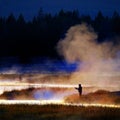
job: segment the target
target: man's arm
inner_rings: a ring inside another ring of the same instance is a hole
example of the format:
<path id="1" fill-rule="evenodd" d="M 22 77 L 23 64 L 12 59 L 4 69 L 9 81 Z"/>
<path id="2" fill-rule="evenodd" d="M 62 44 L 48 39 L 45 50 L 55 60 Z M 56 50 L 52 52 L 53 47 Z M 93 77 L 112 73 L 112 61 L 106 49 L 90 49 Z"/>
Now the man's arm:
<path id="1" fill-rule="evenodd" d="M 78 89 L 78 88 L 75 87 L 75 89 L 79 90 Z"/>

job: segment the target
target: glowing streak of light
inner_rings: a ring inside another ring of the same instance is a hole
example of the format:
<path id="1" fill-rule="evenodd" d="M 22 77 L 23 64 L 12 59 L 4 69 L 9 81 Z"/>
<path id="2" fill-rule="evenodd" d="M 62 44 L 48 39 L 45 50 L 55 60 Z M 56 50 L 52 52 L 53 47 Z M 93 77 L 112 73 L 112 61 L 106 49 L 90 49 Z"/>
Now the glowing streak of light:
<path id="1" fill-rule="evenodd" d="M 18 90 L 22 90 L 30 88 L 74 88 L 78 86 L 78 85 L 72 84 L 68 85 L 70 84 L 57 84 L 43 83 L 44 84 L 40 83 L 35 84 L 37 83 L 26 83 L 14 82 L 16 83 L 10 82 L 0 82 L 0 95 L 4 93 L 6 91 Z M 87 87 L 96 88 L 95 86 L 87 85 L 82 84 L 82 87 L 86 87 L 87 89 Z M 111 86 L 110 90 L 114 88 L 115 88 L 116 91 L 116 87 L 115 86 Z M 97 86 L 97 88 L 102 89 L 100 86 Z"/>
<path id="2" fill-rule="evenodd" d="M 105 107 L 110 108 L 120 108 L 120 105 L 108 104 L 95 104 L 81 103 L 67 103 L 62 100 L 0 100 L 0 104 L 3 105 L 13 105 L 17 104 L 21 105 L 19 104 L 23 105 L 21 104 L 34 105 L 59 105 L 72 106 L 81 107 L 79 106 L 88 107 L 102 107 L 107 108 Z"/>
<path id="3" fill-rule="evenodd" d="M 39 83 L 41 84 L 29 83 L 18 83 L 20 82 L 13 83 L 7 82 L 5 83 L 0 83 L 0 95 L 4 93 L 4 91 L 5 91 L 20 90 L 30 88 L 30 87 L 37 88 L 73 88 L 78 86 L 76 85 L 71 85 L 57 84 L 43 84 Z"/>
<path id="4" fill-rule="evenodd" d="M 30 83 L 0 83 L 0 86 L 23 86 L 36 87 L 34 88 L 41 87 L 49 87 L 56 88 L 54 87 L 61 88 L 73 88 L 78 86 L 76 85 L 71 85 L 57 84 L 40 84 L 42 83 L 38 84 L 32 83 L 34 84 Z"/>
<path id="5" fill-rule="evenodd" d="M 82 104 L 78 103 L 63 103 L 63 105 L 74 106 L 78 106 L 91 107 L 102 107 L 115 108 L 120 108 L 120 105 L 108 104 L 95 104 L 81 103 Z"/>
<path id="6" fill-rule="evenodd" d="M 65 102 L 62 100 L 0 100 L 0 104 L 4 105 L 3 104 L 5 105 L 12 104 L 14 105 L 15 104 L 22 104 L 35 105 L 42 105 L 53 104 L 57 105 L 62 104 Z"/>

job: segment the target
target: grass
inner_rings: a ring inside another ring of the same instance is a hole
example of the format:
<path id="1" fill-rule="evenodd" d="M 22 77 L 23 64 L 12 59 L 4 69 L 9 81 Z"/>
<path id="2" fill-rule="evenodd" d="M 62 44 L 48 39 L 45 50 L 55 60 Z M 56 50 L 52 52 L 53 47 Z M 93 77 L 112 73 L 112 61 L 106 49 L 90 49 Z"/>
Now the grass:
<path id="1" fill-rule="evenodd" d="M 0 120 L 95 120 L 93 119 L 102 120 L 106 119 L 111 120 L 120 120 L 120 109 L 118 108 L 111 108 L 93 107 L 82 107 L 84 106 L 79 107 L 73 106 L 55 105 L 0 105 Z"/>

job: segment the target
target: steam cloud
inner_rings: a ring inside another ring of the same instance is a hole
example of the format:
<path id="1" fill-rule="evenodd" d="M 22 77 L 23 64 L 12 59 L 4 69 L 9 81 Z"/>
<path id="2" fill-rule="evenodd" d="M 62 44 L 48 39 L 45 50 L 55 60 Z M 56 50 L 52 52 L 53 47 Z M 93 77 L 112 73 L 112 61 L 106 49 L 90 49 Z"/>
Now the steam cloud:
<path id="1" fill-rule="evenodd" d="M 77 71 L 71 75 L 71 83 L 77 83 L 81 82 L 83 84 L 102 86 L 114 86 L 120 89 L 120 59 L 119 52 L 118 52 L 120 47 L 119 46 L 115 46 L 111 43 L 113 42 L 108 42 L 98 43 L 97 40 L 98 36 L 97 35 L 94 31 L 92 27 L 87 25 L 88 24 L 82 23 L 84 24 L 74 26 L 72 27 L 67 31 L 65 39 L 59 41 L 57 48 L 60 55 L 64 56 L 64 57 L 67 61 L 71 63 L 78 62 L 79 64 Z"/>

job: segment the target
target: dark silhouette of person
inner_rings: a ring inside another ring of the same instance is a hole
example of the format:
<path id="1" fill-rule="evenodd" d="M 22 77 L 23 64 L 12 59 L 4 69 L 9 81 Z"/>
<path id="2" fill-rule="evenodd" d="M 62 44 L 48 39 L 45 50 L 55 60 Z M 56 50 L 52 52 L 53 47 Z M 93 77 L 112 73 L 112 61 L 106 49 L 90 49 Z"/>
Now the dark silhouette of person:
<path id="1" fill-rule="evenodd" d="M 74 88 L 78 90 L 79 94 L 80 97 L 82 94 L 82 87 L 80 83 L 78 88 Z"/>

